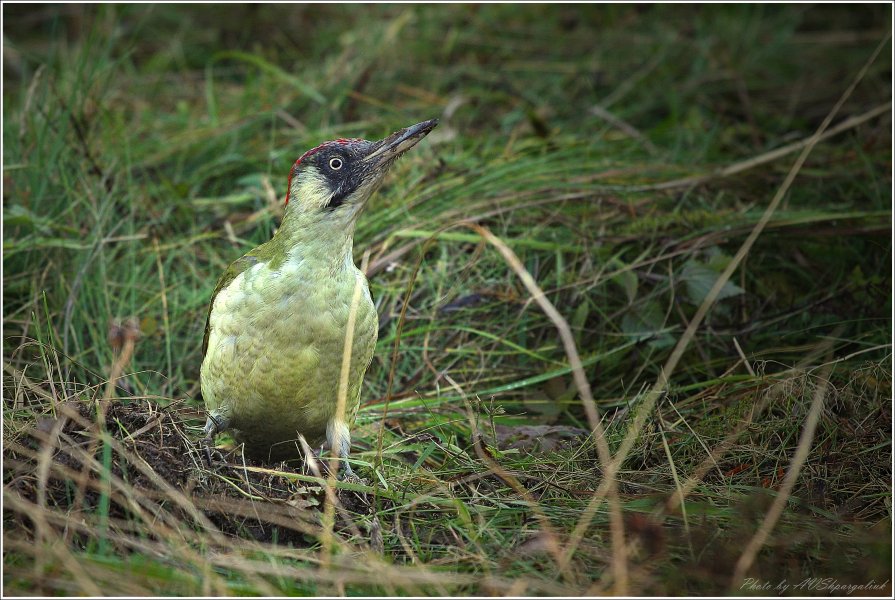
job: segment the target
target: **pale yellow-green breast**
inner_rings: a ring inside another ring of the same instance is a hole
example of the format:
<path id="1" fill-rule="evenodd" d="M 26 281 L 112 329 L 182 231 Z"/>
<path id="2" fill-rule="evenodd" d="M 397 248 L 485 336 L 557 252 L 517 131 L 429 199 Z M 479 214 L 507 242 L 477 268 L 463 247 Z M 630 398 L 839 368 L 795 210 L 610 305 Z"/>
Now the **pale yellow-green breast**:
<path id="1" fill-rule="evenodd" d="M 348 258 L 341 263 L 319 264 L 296 253 L 281 261 L 257 260 L 217 292 L 210 312 L 207 349 L 201 369 L 201 385 L 206 407 L 213 416 L 227 416 L 238 441 L 245 442 L 248 454 L 278 458 L 297 454 L 293 441 L 299 432 L 312 444 L 320 444 L 325 434 L 327 425 L 336 415 L 338 391 L 349 314 L 356 284 L 361 286 L 360 302 L 357 307 L 349 374 L 345 422 L 352 425 L 357 411 L 363 377 L 372 357 L 377 335 L 378 320 L 365 277 Z"/>

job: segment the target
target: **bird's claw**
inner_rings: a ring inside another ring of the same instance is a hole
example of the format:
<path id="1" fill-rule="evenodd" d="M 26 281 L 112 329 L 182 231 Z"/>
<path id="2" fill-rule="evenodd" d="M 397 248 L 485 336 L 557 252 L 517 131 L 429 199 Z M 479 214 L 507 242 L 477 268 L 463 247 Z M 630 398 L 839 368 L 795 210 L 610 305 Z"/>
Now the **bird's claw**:
<path id="1" fill-rule="evenodd" d="M 344 472 L 340 475 L 339 480 L 341 482 L 367 486 L 371 485 L 369 481 L 357 475 L 353 472 Z"/>
<path id="2" fill-rule="evenodd" d="M 213 439 L 210 437 L 204 437 L 200 442 L 202 446 L 204 452 L 203 452 L 206 462 L 206 463 L 209 468 L 213 467 L 213 462 L 212 458 L 211 447 L 213 443 Z"/>
<path id="3" fill-rule="evenodd" d="M 204 428 L 205 437 L 202 438 L 201 443 L 203 447 L 204 455 L 206 461 L 209 468 L 213 467 L 212 452 L 211 450 L 213 446 L 214 437 L 217 433 L 226 429 L 229 419 L 219 419 L 209 414 L 206 421 Z"/>
<path id="4" fill-rule="evenodd" d="M 347 462 L 342 462 L 338 469 L 338 479 L 341 481 L 351 481 L 359 479 L 351 468 Z"/>

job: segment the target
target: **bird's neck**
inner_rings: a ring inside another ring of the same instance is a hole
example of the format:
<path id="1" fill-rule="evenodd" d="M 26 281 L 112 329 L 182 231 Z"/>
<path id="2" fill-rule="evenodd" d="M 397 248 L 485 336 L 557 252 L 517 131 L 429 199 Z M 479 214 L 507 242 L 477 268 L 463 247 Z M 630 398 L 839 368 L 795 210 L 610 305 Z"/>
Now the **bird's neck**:
<path id="1" fill-rule="evenodd" d="M 316 268 L 339 269 L 353 263 L 353 223 L 346 227 L 332 226 L 323 226 L 302 222 L 302 219 L 292 218 L 298 215 L 287 215 L 270 243 L 274 245 L 290 260 L 296 260 Z"/>

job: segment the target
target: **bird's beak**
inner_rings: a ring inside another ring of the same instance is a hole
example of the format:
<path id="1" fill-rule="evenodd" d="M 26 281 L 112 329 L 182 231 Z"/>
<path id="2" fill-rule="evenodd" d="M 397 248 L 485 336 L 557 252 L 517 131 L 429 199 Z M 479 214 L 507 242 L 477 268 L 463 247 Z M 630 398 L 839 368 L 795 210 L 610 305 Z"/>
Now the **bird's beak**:
<path id="1" fill-rule="evenodd" d="M 438 125 L 438 119 L 431 119 L 402 129 L 375 143 L 371 152 L 362 160 L 374 167 L 385 166 L 415 145 Z"/>

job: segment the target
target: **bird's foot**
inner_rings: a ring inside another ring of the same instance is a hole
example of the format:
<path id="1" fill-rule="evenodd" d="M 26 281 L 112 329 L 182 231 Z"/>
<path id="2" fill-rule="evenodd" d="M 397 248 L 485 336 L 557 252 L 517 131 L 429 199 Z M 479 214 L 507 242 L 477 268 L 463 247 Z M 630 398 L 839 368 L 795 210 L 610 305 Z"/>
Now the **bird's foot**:
<path id="1" fill-rule="evenodd" d="M 341 462 L 338 471 L 338 479 L 341 481 L 350 481 L 358 479 L 354 472 L 350 466 L 347 462 Z"/>
<path id="2" fill-rule="evenodd" d="M 359 476 L 352 472 L 351 474 L 344 474 L 338 479 L 342 482 L 365 486 L 370 486 L 370 482 L 366 479 Z"/>
<path id="3" fill-rule="evenodd" d="M 367 486 L 371 485 L 367 480 L 357 475 L 346 462 L 342 463 L 345 467 L 340 467 L 339 472 L 338 479 L 343 482 Z"/>
<path id="4" fill-rule="evenodd" d="M 226 464 L 227 462 L 224 454 L 227 450 L 221 451 L 214 444 L 214 439 L 211 437 L 205 437 L 200 440 L 203 457 L 206 464 L 209 468 L 213 468 L 217 464 Z"/>
<path id="5" fill-rule="evenodd" d="M 208 415 L 204 429 L 205 436 L 200 441 L 203 448 L 204 456 L 207 464 L 209 468 L 213 467 L 212 452 L 214 437 L 217 433 L 226 429 L 228 420 Z"/>
<path id="6" fill-rule="evenodd" d="M 200 441 L 203 451 L 204 456 L 206 461 L 206 465 L 210 468 L 214 467 L 212 458 L 211 447 L 213 443 L 213 438 L 209 437 L 203 437 Z"/>

